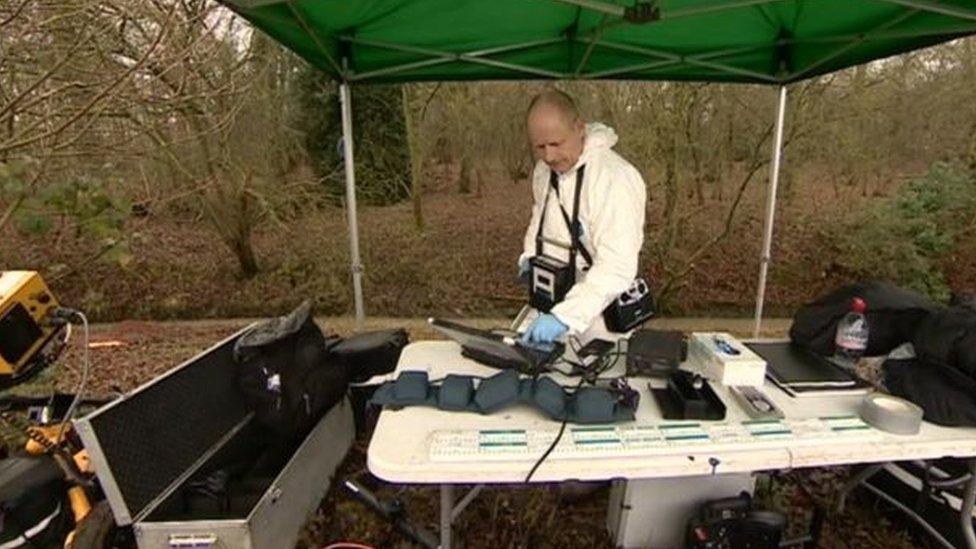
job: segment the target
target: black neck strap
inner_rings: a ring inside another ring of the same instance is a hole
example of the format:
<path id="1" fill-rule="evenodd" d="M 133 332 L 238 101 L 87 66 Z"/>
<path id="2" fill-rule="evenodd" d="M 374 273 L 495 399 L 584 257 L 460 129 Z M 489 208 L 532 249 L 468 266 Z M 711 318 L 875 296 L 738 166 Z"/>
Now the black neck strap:
<path id="1" fill-rule="evenodd" d="M 550 178 L 542 213 L 536 235 L 536 255 L 543 255 L 543 230 L 546 213 L 549 201 L 549 192 L 555 191 L 560 210 L 569 231 L 571 240 L 569 262 L 575 274 L 577 251 L 581 254 L 588 265 L 592 265 L 592 257 L 586 248 L 581 243 L 582 228 L 579 219 L 579 208 L 585 168 L 585 164 L 577 168 L 576 181 L 574 195 L 572 217 L 569 216 L 559 199 L 559 191 L 558 176 L 554 170 L 550 170 Z"/>

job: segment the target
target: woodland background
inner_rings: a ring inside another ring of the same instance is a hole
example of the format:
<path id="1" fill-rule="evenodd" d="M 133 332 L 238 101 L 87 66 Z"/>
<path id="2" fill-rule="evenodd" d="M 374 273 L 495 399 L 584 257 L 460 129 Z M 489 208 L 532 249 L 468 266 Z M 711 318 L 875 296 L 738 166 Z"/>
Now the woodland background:
<path id="1" fill-rule="evenodd" d="M 64 303 L 87 312 L 93 320 L 125 322 L 97 326 L 96 337 L 125 344 L 93 350 L 93 394 L 130 390 L 246 324 L 240 317 L 270 316 L 312 297 L 331 331 L 352 332 L 352 310 L 337 88 L 297 58 L 210 0 L 0 0 L 0 269 L 39 269 Z M 951 292 L 976 290 L 976 41 L 968 38 L 790 86 L 779 206 L 766 312 L 787 317 L 799 305 L 840 284 L 863 278 L 884 278 L 946 300 Z M 356 154 L 368 327 L 412 326 L 414 337 L 429 337 L 416 319 L 438 314 L 495 318 L 512 315 L 524 301 L 515 266 L 530 208 L 530 160 L 523 127 L 527 101 L 550 82 L 353 86 Z M 684 83 L 558 83 L 578 99 L 587 117 L 614 127 L 621 138 L 617 150 L 639 167 L 648 185 L 647 224 L 641 271 L 652 279 L 663 315 L 748 316 L 754 301 L 776 91 L 771 87 Z M 553 486 L 491 490 L 468 508 L 457 526 L 472 547 L 605 546 L 606 487 L 588 499 L 569 501 Z M 320 547 L 326 540 L 355 539 L 382 547 L 403 546 L 400 535 L 338 489 L 325 498 L 303 534 L 301 547 Z M 826 522 L 823 547 L 928 547 L 907 533 L 903 516 L 880 514 L 858 498 L 845 514 L 831 514 Z M 846 468 L 802 470 L 769 478 L 768 497 L 803 529 L 815 505 L 827 506 L 845 478 Z M 361 477 L 385 498 L 409 498 L 413 520 L 427 526 L 437 523 L 437 490 L 379 483 L 364 473 L 367 436 L 361 437 L 340 475 Z M 43 373 L 38 384 L 71 391 L 80 377 L 79 339 L 59 367 Z M 230 320 L 166 323 L 140 321 L 228 316 Z"/>
<path id="2" fill-rule="evenodd" d="M 0 269 L 40 269 L 63 300 L 99 320 L 263 316 L 285 311 L 307 296 L 315 300 L 319 314 L 342 315 L 352 311 L 337 88 L 292 54 L 212 2 L 201 0 L 6 0 L 0 4 Z M 940 298 L 976 287 L 976 43 L 970 38 L 790 86 L 780 198 L 767 302 L 772 314 L 789 315 L 795 307 L 836 286 L 860 278 L 885 278 Z M 406 317 L 440 314 L 493 317 L 512 314 L 524 300 L 514 266 L 530 207 L 530 160 L 524 134 L 524 110 L 530 97 L 551 82 L 353 86 L 356 155 L 367 314 Z M 558 83 L 578 100 L 588 118 L 613 126 L 621 137 L 617 149 L 639 168 L 648 184 L 647 227 L 641 270 L 653 280 L 664 313 L 672 315 L 748 315 L 754 300 L 776 91 L 773 87 L 684 83 Z"/>

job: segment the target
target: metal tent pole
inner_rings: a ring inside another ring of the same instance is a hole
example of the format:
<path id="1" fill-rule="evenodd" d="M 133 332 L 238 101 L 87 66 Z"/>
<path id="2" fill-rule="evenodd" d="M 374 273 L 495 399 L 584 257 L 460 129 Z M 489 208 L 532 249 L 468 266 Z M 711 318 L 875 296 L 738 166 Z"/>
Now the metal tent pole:
<path id="1" fill-rule="evenodd" d="M 363 301 L 362 278 L 363 267 L 360 258 L 356 199 L 354 154 L 350 90 L 348 82 L 344 80 L 340 85 L 340 94 L 343 138 L 343 151 L 346 185 L 346 205 L 350 244 L 351 267 L 354 295 L 356 326 L 357 331 L 363 328 L 365 314 Z"/>
<path id="2" fill-rule="evenodd" d="M 779 178 L 786 99 L 786 86 L 780 86 L 777 115 L 773 145 L 773 154 L 764 226 L 763 246 L 760 261 L 760 270 L 755 309 L 755 322 L 753 337 L 758 338 L 760 333 L 765 295 L 768 268 L 771 260 L 771 249 L 778 182 Z"/>

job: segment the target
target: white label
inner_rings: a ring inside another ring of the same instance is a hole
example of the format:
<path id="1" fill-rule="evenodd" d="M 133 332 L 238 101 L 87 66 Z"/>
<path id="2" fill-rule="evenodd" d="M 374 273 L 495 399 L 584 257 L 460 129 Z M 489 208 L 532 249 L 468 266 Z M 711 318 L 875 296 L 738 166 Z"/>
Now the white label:
<path id="1" fill-rule="evenodd" d="M 182 549 L 197 548 L 208 548 L 215 547 L 217 543 L 217 536 L 213 534 L 172 534 L 169 538 L 169 547 L 174 549 L 178 548 Z"/>

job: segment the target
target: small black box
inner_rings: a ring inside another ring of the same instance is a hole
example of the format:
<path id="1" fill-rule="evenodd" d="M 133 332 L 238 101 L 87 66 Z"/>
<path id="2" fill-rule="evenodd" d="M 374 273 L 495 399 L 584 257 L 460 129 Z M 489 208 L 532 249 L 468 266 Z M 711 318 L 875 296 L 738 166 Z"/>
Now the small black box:
<path id="1" fill-rule="evenodd" d="M 711 387 L 707 381 L 689 372 L 677 370 L 669 374 L 667 387 L 662 389 L 648 387 L 664 418 L 670 420 L 685 420 L 690 419 L 713 420 L 721 420 L 725 418 L 727 408 Z"/>
<path id="2" fill-rule="evenodd" d="M 668 331 L 645 329 L 637 331 L 629 338 L 626 363 L 628 376 L 639 376 L 664 377 L 678 368 L 687 355 L 687 344 L 683 334 L 678 331 Z"/>

